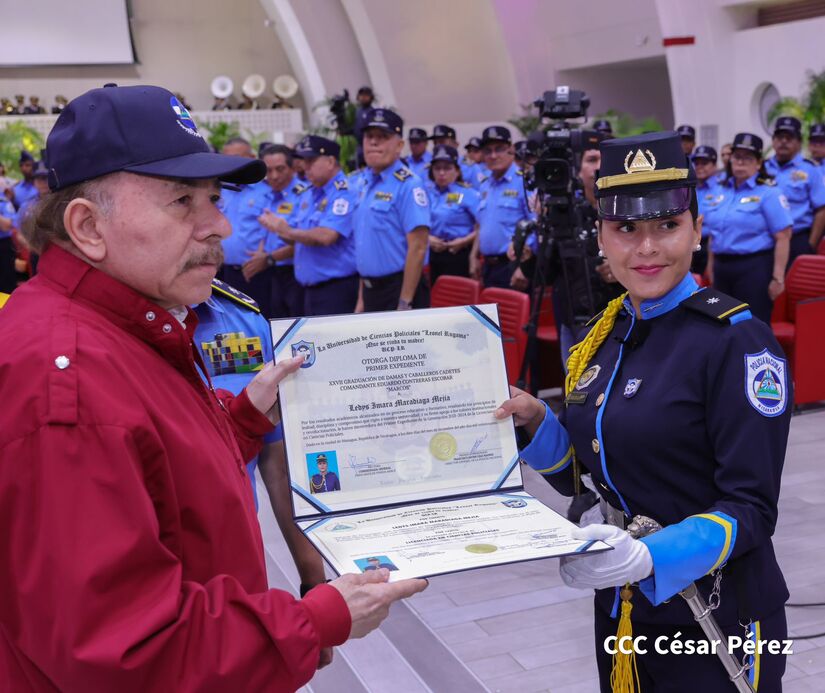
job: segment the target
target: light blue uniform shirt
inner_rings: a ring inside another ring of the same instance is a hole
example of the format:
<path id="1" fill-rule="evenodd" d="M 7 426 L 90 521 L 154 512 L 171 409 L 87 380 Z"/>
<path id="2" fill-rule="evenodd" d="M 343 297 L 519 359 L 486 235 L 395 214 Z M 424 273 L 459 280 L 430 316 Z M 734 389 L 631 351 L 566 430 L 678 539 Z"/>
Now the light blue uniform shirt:
<path id="1" fill-rule="evenodd" d="M 408 155 L 405 159 L 407 167 L 424 181 L 429 180 L 429 165 L 431 164 L 432 154 L 430 151 L 425 151 L 420 160 L 416 160 L 412 155 Z"/>
<path id="2" fill-rule="evenodd" d="M 29 182 L 25 180 L 21 180 L 13 186 L 14 196 L 14 206 L 19 210 L 27 200 L 38 197 L 38 191 L 36 186 L 33 181 Z"/>
<path id="3" fill-rule="evenodd" d="M 194 336 L 195 345 L 201 354 L 214 387 L 227 390 L 237 395 L 262 368 L 264 364 L 273 359 L 271 335 L 268 322 L 258 311 L 224 295 L 213 285 L 213 294 L 207 300 L 194 308 L 199 320 Z M 254 473 L 257 462 L 257 457 L 246 464 L 257 509 L 257 499 Z M 268 444 L 283 439 L 282 429 L 280 425 L 264 436 L 264 443 Z"/>
<path id="4" fill-rule="evenodd" d="M 720 193 L 716 175 L 712 175 L 704 182 L 698 184 L 696 190 L 699 213 L 703 215 L 702 236 L 704 238 L 711 235 L 711 226 L 706 211 L 708 205 L 715 204 L 716 198 Z"/>
<path id="5" fill-rule="evenodd" d="M 254 251 L 258 246 L 260 239 L 246 239 L 241 231 L 240 220 L 240 214 L 245 193 L 253 186 L 243 185 L 240 190 L 223 189 L 221 193 L 221 199 L 218 206 L 229 222 L 232 229 L 232 234 L 221 242 L 224 254 L 224 263 L 230 265 L 241 265 L 249 259 L 249 255 L 245 254 L 247 250 Z"/>
<path id="6" fill-rule="evenodd" d="M 432 227 L 430 231 L 431 235 L 447 241 L 466 236 L 472 232 L 476 222 L 480 200 L 480 194 L 467 184 L 453 183 L 446 188 L 441 189 L 434 185 L 428 188 L 431 204 Z"/>
<path id="7" fill-rule="evenodd" d="M 404 270 L 408 248 L 407 235 L 418 227 L 431 228 L 430 205 L 423 181 L 398 160 L 378 174 L 368 170 L 364 175 L 364 182 L 360 190 L 358 205 L 354 217 L 357 272 L 363 277 L 382 277 Z"/>
<path id="8" fill-rule="evenodd" d="M 506 253 L 513 236 L 517 222 L 526 218 L 532 219 L 536 216 L 530 211 L 524 187 L 522 174 L 514 162 L 498 180 L 492 175 L 482 183 L 480 190 L 481 198 L 478 215 L 479 225 L 479 245 L 482 255 L 501 255 Z"/>
<path id="9" fill-rule="evenodd" d="M 271 253 L 287 245 L 277 234 L 270 232 L 259 223 L 258 218 L 266 209 L 285 219 L 290 226 L 294 226 L 298 213 L 300 195 L 310 187 L 295 176 L 287 187 L 282 191 L 275 191 L 264 181 L 249 187 L 242 201 L 240 212 L 240 232 L 246 242 L 252 241 L 251 250 L 256 250 L 261 240 L 264 240 L 264 251 Z M 294 264 L 292 258 L 276 262 L 278 266 Z"/>
<path id="10" fill-rule="evenodd" d="M 471 162 L 462 161 L 460 165 L 463 181 L 467 183 L 475 189 L 478 190 L 485 179 L 490 176 L 490 171 L 482 164 Z"/>
<path id="11" fill-rule="evenodd" d="M 305 286 L 310 286 L 332 279 L 350 276 L 356 274 L 355 253 L 355 244 L 353 230 L 353 218 L 356 202 L 356 194 L 350 187 L 346 176 L 340 170 L 323 188 L 312 187 L 301 196 L 299 214 L 297 222 L 299 228 L 308 229 L 323 227 L 337 232 L 340 236 L 336 242 L 329 246 L 312 246 L 295 242 L 295 276 L 299 283 Z"/>
<path id="12" fill-rule="evenodd" d="M 825 205 L 825 185 L 820 167 L 799 154 L 784 164 L 779 164 L 775 157 L 768 159 L 765 163 L 765 167 L 768 173 L 776 178 L 776 183 L 788 199 L 793 220 L 793 232 L 809 229 L 812 225 L 815 212 Z"/>
<path id="13" fill-rule="evenodd" d="M 10 219 L 13 227 L 19 230 L 26 210 L 39 198 L 29 198 L 17 213 L 12 202 L 4 198 L 0 197 L 0 216 Z M 7 231 L 0 231 L 0 238 L 7 238 L 12 236 L 11 230 Z"/>
<path id="14" fill-rule="evenodd" d="M 747 254 L 768 250 L 775 246 L 775 234 L 793 225 L 787 200 L 775 184 L 758 184 L 754 175 L 742 184 L 738 189 L 734 189 L 735 182 L 732 178 L 724 185 L 717 188 L 717 196 L 707 205 L 705 213 L 711 227 L 711 249 L 714 253 Z"/>

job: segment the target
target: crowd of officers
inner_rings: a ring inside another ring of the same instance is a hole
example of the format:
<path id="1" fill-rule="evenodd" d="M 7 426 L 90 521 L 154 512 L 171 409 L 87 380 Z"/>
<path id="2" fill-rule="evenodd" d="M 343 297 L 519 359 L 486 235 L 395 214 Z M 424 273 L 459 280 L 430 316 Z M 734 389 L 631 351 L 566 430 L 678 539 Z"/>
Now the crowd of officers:
<path id="1" fill-rule="evenodd" d="M 258 152 L 268 171 L 261 183 L 224 190 L 220 204 L 234 231 L 223 244 L 224 262 L 219 278 L 255 299 L 265 317 L 275 318 L 428 307 L 430 286 L 443 274 L 476 277 L 486 286 L 529 290 L 530 279 L 522 269 L 531 244 L 517 260 L 512 241 L 517 222 L 536 218 L 540 203 L 525 184 L 525 174 L 538 158 L 533 138 L 515 143 L 508 128 L 493 124 L 460 148 L 454 128 L 439 123 L 430 134 L 418 126 L 407 130 L 405 155 L 404 120 L 391 109 L 367 107 L 359 116 L 357 131 L 362 167 L 346 175 L 339 163 L 340 147 L 335 140 L 308 134 L 294 147 L 265 143 Z M 676 129 L 699 177 L 698 201 L 703 220 L 703 239 L 692 268 L 719 289 L 749 303 L 754 314 L 769 323 L 773 300 L 784 290 L 784 277 L 797 255 L 814 252 L 825 230 L 825 124 L 812 124 L 808 133 L 810 159 L 802 157 L 803 127 L 795 117 L 778 118 L 772 140 L 774 156 L 763 160 L 764 142 L 756 134 L 740 133 L 718 154 L 712 146 L 696 145 L 695 129 L 685 124 Z M 12 229 L 21 225 L 27 206 L 47 191 L 48 168 L 24 151 L 20 163 L 23 180 L 7 188 L 0 206 L 0 292 L 14 288 Z M 621 290 L 593 242 L 590 290 L 603 304 Z M 578 157 L 584 202 L 593 205 L 593 188 L 599 165 L 598 140 Z M 556 318 L 566 343 L 580 338 L 580 331 L 556 300 Z M 248 141 L 235 137 L 222 148 L 225 154 L 255 157 Z M 602 139 L 613 137 L 609 120 L 592 123 Z M 581 277 L 564 277 L 568 287 L 581 286 Z M 595 213 L 585 219 L 595 227 Z"/>

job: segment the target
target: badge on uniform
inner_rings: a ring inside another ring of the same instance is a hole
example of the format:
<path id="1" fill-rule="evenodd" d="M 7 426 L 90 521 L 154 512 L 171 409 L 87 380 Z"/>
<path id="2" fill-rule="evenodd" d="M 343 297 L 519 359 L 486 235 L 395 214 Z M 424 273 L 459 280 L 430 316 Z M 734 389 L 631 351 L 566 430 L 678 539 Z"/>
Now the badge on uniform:
<path id="1" fill-rule="evenodd" d="M 345 215 L 348 211 L 349 207 L 348 200 L 342 197 L 340 197 L 333 202 L 332 213 L 335 215 Z"/>
<path id="2" fill-rule="evenodd" d="M 807 172 L 803 170 L 797 170 L 799 169 L 793 171 L 791 178 L 795 181 L 807 181 L 809 177 Z"/>
<path id="3" fill-rule="evenodd" d="M 325 196 L 318 205 L 318 211 L 323 212 L 325 211 L 328 205 L 328 200 Z"/>
<path id="4" fill-rule="evenodd" d="M 787 198 L 784 194 L 780 194 L 779 196 L 779 200 L 782 207 L 787 210 L 790 210 L 790 206 L 789 202 Z"/>
<path id="5" fill-rule="evenodd" d="M 294 205 L 290 202 L 281 202 L 278 206 L 276 210 L 276 214 L 283 214 L 287 215 L 292 213 Z"/>
<path id="6" fill-rule="evenodd" d="M 632 398 L 638 391 L 642 383 L 642 379 L 638 378 L 630 378 L 627 382 L 624 389 L 623 396 L 626 398 Z"/>
<path id="7" fill-rule="evenodd" d="M 575 390 L 582 390 L 591 384 L 598 376 L 601 369 L 601 365 L 596 365 L 587 369 L 581 376 L 575 386 Z"/>
<path id="8" fill-rule="evenodd" d="M 428 207 L 428 198 L 426 192 L 423 188 L 417 187 L 413 189 L 413 197 L 416 204 L 423 207 Z"/>
<path id="9" fill-rule="evenodd" d="M 446 200 L 447 204 L 460 204 L 463 198 L 463 193 L 448 193 Z"/>
<path id="10" fill-rule="evenodd" d="M 390 202 L 393 198 L 393 194 L 388 192 L 381 191 L 377 191 L 374 196 L 376 200 Z"/>
<path id="11" fill-rule="evenodd" d="M 502 194 L 505 197 L 509 197 L 514 198 L 518 197 L 519 192 L 517 191 L 519 190 L 511 189 L 505 189 Z"/>
<path id="12" fill-rule="evenodd" d="M 745 354 L 745 386 L 747 399 L 753 408 L 764 416 L 769 417 L 779 416 L 784 412 L 787 405 L 787 360 L 775 356 L 766 349 L 757 354 Z"/>
<path id="13" fill-rule="evenodd" d="M 760 196 L 746 196 L 739 199 L 740 204 L 746 204 L 751 203 L 760 202 L 761 198 Z"/>

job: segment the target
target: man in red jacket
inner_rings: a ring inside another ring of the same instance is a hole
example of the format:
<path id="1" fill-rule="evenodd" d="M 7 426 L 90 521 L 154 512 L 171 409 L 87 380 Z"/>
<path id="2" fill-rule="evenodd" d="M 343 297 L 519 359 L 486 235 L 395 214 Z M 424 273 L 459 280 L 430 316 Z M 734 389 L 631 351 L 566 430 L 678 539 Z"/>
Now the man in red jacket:
<path id="1" fill-rule="evenodd" d="M 349 575 L 313 589 L 302 599 L 267 587 L 263 548 L 244 463 L 260 449 L 260 437 L 274 426 L 278 382 L 299 366 L 301 359 L 277 366 L 269 363 L 238 396 L 204 386 L 197 370 L 205 368 L 191 340 L 198 319 L 188 307 L 207 299 L 230 226 L 218 209 L 219 182 L 252 183 L 264 175 L 261 162 L 211 153 L 184 106 L 169 92 L 156 87 L 109 87 L 78 96 L 62 113 L 47 141 L 51 192 L 34 210 L 26 236 L 42 255 L 39 275 L 17 291 L 0 314 L 0 400 L 5 403 L 0 439 L 0 691 L 126 691 L 295 690 L 312 678 L 321 650 L 369 633 L 387 614 L 391 602 L 425 588 L 423 579 L 387 584 L 388 574 Z"/>

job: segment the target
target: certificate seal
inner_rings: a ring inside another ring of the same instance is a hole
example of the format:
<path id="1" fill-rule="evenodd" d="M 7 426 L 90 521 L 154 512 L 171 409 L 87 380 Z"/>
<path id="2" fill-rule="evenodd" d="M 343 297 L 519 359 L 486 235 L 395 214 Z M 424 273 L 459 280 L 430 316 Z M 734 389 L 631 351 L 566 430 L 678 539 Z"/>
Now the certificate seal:
<path id="1" fill-rule="evenodd" d="M 429 448 L 432 455 L 439 460 L 444 461 L 448 461 L 453 459 L 457 451 L 457 442 L 455 438 L 452 434 L 445 432 L 439 432 L 432 437 L 429 444 Z"/>
<path id="2" fill-rule="evenodd" d="M 485 554 L 492 553 L 497 551 L 498 547 L 492 544 L 487 544 L 481 543 L 479 544 L 470 544 L 465 547 L 465 551 L 476 554 Z"/>

